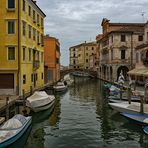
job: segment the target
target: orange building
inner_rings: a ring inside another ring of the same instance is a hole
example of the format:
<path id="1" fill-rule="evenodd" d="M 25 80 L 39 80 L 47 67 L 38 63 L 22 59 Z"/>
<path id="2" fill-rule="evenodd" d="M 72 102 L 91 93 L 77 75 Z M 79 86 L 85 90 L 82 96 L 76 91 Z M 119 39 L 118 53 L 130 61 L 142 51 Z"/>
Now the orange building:
<path id="1" fill-rule="evenodd" d="M 45 83 L 55 82 L 59 80 L 60 78 L 60 45 L 59 40 L 54 37 L 49 37 L 51 36 L 48 35 L 44 36 L 44 57 L 45 65 L 48 66 L 48 69 L 45 75 L 45 79 L 46 81 Z"/>

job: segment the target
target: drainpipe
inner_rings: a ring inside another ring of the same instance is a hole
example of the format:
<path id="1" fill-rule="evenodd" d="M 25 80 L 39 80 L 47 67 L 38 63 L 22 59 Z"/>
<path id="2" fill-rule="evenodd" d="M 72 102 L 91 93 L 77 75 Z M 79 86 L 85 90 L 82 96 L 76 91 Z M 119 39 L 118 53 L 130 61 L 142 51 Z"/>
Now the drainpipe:
<path id="1" fill-rule="evenodd" d="M 130 68 L 131 70 L 133 67 L 133 31 L 131 34 L 131 55 Z"/>
<path id="2" fill-rule="evenodd" d="M 20 0 L 18 0 L 18 74 L 17 78 L 18 84 L 18 95 L 21 95 L 21 82 L 20 69 L 20 61 L 21 63 L 20 58 L 21 60 L 20 55 Z"/>

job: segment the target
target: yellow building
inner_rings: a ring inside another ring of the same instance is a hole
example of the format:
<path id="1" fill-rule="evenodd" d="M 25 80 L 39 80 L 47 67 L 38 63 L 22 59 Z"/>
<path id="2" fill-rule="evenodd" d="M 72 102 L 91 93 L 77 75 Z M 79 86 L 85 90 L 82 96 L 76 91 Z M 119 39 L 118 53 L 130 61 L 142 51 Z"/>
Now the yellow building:
<path id="1" fill-rule="evenodd" d="M 0 9 L 0 38 L 1 36 L 0 46 L 0 94 L 6 94 L 15 95 L 17 94 L 22 95 L 22 91 L 29 92 L 30 86 L 34 88 L 41 87 L 44 83 L 44 49 L 43 45 L 44 25 L 44 19 L 45 15 L 42 11 L 37 5 L 35 1 L 31 0 L 1 0 Z"/>
<path id="2" fill-rule="evenodd" d="M 96 42 L 87 42 L 74 46 L 73 46 L 69 48 L 70 54 L 70 67 L 73 68 L 79 68 L 86 69 L 90 69 L 90 56 L 94 54 L 96 54 Z"/>

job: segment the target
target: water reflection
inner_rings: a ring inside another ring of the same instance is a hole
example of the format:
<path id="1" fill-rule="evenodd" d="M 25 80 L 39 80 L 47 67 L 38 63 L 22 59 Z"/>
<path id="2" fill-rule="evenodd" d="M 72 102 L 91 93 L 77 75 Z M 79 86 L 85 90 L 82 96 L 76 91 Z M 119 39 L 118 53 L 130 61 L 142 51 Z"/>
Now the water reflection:
<path id="1" fill-rule="evenodd" d="M 142 128 L 134 124 L 129 122 L 118 113 L 114 111 L 109 107 L 105 98 L 105 93 L 102 86 L 103 82 L 98 80 L 77 78 L 76 77 L 74 85 L 71 86 L 68 91 L 63 94 L 56 94 L 56 103 L 54 108 L 52 112 L 46 112 L 39 114 L 33 114 L 33 128 L 26 144 L 26 148 L 33 148 L 31 147 L 40 148 L 71 148 L 100 148 L 104 147 L 113 148 L 140 148 L 138 147 L 144 148 L 148 147 L 148 136 L 143 133 Z"/>

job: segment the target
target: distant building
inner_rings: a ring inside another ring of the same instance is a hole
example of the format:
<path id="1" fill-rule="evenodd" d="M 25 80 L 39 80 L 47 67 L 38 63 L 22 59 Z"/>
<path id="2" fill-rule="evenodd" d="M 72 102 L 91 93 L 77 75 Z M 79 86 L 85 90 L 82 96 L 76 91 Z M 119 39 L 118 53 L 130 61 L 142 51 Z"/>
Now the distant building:
<path id="1" fill-rule="evenodd" d="M 47 77 L 47 81 L 50 82 L 55 82 L 59 80 L 60 78 L 60 45 L 59 40 L 54 37 L 49 37 L 51 36 L 47 35 L 44 38 L 44 54 L 45 52 L 44 57 L 46 66 L 48 66 L 48 70 L 47 75 L 44 76 Z"/>
<path id="2" fill-rule="evenodd" d="M 70 68 L 76 68 L 89 69 L 90 67 L 90 56 L 96 54 L 96 42 L 86 42 L 75 46 L 73 46 L 69 48 L 70 56 Z"/>
<path id="3" fill-rule="evenodd" d="M 128 79 L 127 74 L 127 72 L 135 67 L 136 60 L 135 59 L 135 47 L 143 43 L 144 27 L 145 23 L 110 23 L 110 20 L 109 20 L 105 18 L 102 21 L 102 35 L 96 37 L 97 45 L 100 54 L 99 55 L 100 60 L 98 72 L 99 77 L 104 79 L 116 81 L 121 71 L 122 71 L 125 78 L 126 79 Z"/>
<path id="4" fill-rule="evenodd" d="M 29 92 L 31 85 L 35 89 L 44 85 L 44 71 L 43 73 L 44 67 L 44 46 L 43 42 L 44 28 L 44 21 L 45 15 L 41 9 L 37 5 L 35 1 L 31 0 L 1 0 L 0 9 L 0 36 L 1 34 L 0 46 L 0 94 L 22 95 L 22 91 Z"/>

